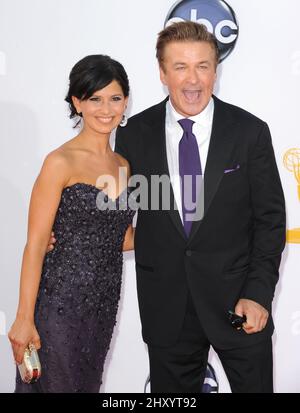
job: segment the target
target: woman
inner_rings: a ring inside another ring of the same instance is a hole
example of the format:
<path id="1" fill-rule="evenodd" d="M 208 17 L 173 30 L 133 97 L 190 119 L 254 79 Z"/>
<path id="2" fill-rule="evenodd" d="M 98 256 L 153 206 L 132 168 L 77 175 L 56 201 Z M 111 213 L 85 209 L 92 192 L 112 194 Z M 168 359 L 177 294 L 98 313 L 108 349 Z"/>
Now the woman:
<path id="1" fill-rule="evenodd" d="M 117 207 L 128 193 L 127 182 L 129 167 L 126 160 L 112 151 L 109 142 L 110 134 L 122 121 L 129 94 L 129 85 L 127 75 L 122 65 L 109 57 L 102 55 L 92 55 L 84 58 L 73 67 L 69 77 L 70 83 L 66 101 L 70 104 L 71 118 L 82 117 L 83 125 L 80 133 L 47 156 L 32 191 L 29 213 L 28 237 L 24 252 L 21 274 L 19 303 L 16 319 L 11 328 L 9 335 L 16 363 L 22 363 L 25 348 L 32 342 L 38 350 L 43 374 L 37 383 L 29 384 L 23 383 L 17 370 L 16 392 L 99 392 L 105 358 L 109 347 L 115 323 L 120 292 L 122 267 L 122 250 L 133 249 L 133 231 L 131 224 L 134 212 L 128 208 L 122 208 L 105 209 L 97 207 L 99 198 Z M 57 238 L 56 247 L 45 256 L 46 247 L 53 227 Z M 112 178 L 117 185 L 97 186 L 103 176 Z"/>

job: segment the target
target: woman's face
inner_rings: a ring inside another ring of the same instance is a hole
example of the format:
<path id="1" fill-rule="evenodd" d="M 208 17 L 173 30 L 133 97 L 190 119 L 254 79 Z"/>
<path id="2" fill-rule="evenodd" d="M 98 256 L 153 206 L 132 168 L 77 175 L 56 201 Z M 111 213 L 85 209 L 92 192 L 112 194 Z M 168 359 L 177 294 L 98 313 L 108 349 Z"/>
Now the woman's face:
<path id="1" fill-rule="evenodd" d="M 122 119 L 123 114 L 126 108 L 128 97 L 125 98 L 120 84 L 115 79 L 111 83 L 102 89 L 95 92 L 91 97 L 86 100 L 81 100 L 73 96 L 72 99 L 78 113 L 81 112 L 84 120 L 84 129 L 103 134 L 110 134 L 112 130 L 118 126 Z"/>

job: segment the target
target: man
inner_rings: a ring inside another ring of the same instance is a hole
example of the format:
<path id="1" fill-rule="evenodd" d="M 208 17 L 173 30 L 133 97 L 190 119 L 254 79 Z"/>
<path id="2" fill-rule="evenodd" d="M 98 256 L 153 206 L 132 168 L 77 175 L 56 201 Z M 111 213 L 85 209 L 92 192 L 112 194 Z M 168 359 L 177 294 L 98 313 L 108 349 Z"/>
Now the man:
<path id="1" fill-rule="evenodd" d="M 150 184 L 152 175 L 169 175 L 172 183 L 171 201 L 176 201 L 178 210 L 139 210 L 135 236 L 135 250 L 138 296 L 144 341 L 149 345 L 151 392 L 199 392 L 204 379 L 209 348 L 211 344 L 220 358 L 233 392 L 273 392 L 271 335 L 273 331 L 271 308 L 281 256 L 285 242 L 285 213 L 284 198 L 274 156 L 270 134 L 267 124 L 246 111 L 223 102 L 212 95 L 218 61 L 218 51 L 215 38 L 201 25 L 189 21 L 169 26 L 158 35 L 157 50 L 161 80 L 169 91 L 169 97 L 162 102 L 132 117 L 125 128 L 118 128 L 115 150 L 129 160 L 132 174 L 144 175 Z M 204 215 L 201 220 L 189 221 L 186 206 L 182 199 L 184 184 L 174 178 L 179 175 L 204 176 Z M 247 318 L 241 330 L 234 329 L 227 318 L 229 309 Z"/>

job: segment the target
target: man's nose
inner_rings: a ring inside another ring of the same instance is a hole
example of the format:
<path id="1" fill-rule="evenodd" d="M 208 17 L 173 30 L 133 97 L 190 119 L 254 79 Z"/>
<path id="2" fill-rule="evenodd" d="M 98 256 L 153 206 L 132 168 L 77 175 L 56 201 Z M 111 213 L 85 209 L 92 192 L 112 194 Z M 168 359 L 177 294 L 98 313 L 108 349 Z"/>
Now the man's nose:
<path id="1" fill-rule="evenodd" d="M 199 79 L 199 77 L 196 69 L 190 69 L 188 73 L 188 80 L 192 83 L 197 83 Z"/>

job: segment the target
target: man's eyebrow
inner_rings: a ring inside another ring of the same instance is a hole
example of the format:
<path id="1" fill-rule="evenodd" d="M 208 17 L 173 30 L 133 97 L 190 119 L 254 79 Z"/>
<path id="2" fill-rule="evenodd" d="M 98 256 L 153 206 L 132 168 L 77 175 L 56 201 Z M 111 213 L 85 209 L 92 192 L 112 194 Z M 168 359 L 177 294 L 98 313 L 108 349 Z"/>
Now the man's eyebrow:
<path id="1" fill-rule="evenodd" d="M 208 64 L 212 63 L 208 60 L 200 60 L 200 61 L 196 63 L 198 64 Z M 178 62 L 174 62 L 174 65 L 186 65 L 186 63 L 184 62 L 176 61 Z"/>

